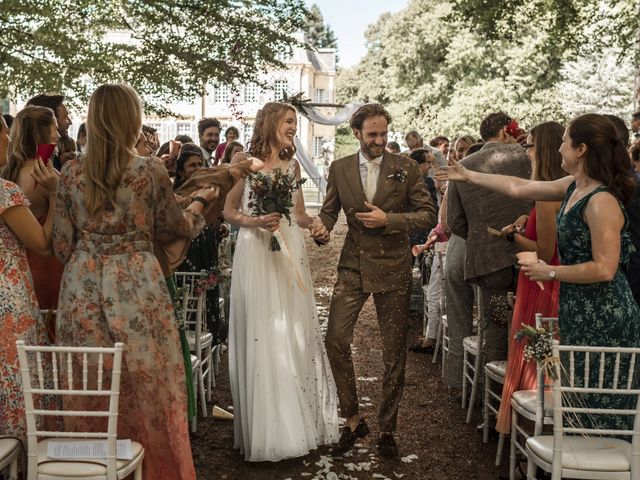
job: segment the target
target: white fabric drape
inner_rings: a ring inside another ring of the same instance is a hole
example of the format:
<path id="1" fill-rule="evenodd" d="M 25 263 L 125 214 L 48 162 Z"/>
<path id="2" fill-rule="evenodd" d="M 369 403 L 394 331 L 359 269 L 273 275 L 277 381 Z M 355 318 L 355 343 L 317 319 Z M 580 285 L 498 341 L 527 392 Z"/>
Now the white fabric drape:
<path id="1" fill-rule="evenodd" d="M 310 158 L 308 153 L 305 149 L 299 138 L 296 135 L 294 142 L 296 149 L 296 157 L 298 161 L 307 174 L 309 176 L 324 195 L 326 194 L 327 181 L 320 173 L 312 159 Z"/>
<path id="2" fill-rule="evenodd" d="M 331 117 L 325 115 L 319 111 L 319 107 L 313 107 L 306 105 L 299 107 L 298 111 L 312 122 L 324 125 L 336 126 L 348 122 L 355 111 L 365 103 L 351 103 L 346 105 L 339 111 Z M 323 194 L 326 194 L 327 181 L 320 173 L 309 154 L 300 141 L 298 137 L 295 137 L 296 156 L 300 164 L 307 174 L 314 182 Z"/>
<path id="3" fill-rule="evenodd" d="M 319 107 L 313 107 L 305 105 L 299 108 L 300 113 L 313 122 L 319 124 L 336 126 L 348 122 L 355 111 L 365 103 L 351 103 L 346 105 L 339 111 L 331 117 L 325 115 L 319 111 Z"/>

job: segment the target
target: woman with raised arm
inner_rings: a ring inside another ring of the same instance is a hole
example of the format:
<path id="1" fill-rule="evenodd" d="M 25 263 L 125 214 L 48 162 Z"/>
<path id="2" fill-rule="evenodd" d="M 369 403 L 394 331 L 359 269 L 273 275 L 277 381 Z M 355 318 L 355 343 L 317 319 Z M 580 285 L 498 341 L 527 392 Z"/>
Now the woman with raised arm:
<path id="1" fill-rule="evenodd" d="M 563 201 L 557 216 L 558 248 L 561 265 L 550 265 L 542 259 L 537 262 L 521 262 L 524 273 L 532 281 L 560 281 L 559 321 L 562 344 L 575 345 L 640 347 L 640 310 L 634 300 L 627 280 L 621 268 L 627 261 L 632 250 L 624 204 L 631 198 L 635 187 L 627 151 L 618 138 L 614 126 L 606 117 L 596 114 L 587 114 L 574 119 L 566 128 L 560 150 L 563 159 L 562 167 L 570 176 L 552 181 L 530 180 L 469 171 L 456 162 L 438 173 L 438 178 L 471 182 L 516 198 L 544 201 Z M 605 429 L 611 422 L 626 426 L 631 418 L 606 417 L 596 415 L 592 422 Z M 586 396 L 585 402 L 593 406 L 614 403 L 611 398 L 599 399 Z M 606 362 L 605 378 L 614 379 L 614 362 Z M 632 398 L 615 403 L 621 408 L 634 408 L 636 401 Z M 598 365 L 591 365 L 592 383 L 597 385 L 599 369 Z M 583 367 L 584 357 L 577 359 L 575 367 L 579 372 Z"/>
<path id="2" fill-rule="evenodd" d="M 0 276 L 3 280 L 0 284 L 0 323 L 2 330 L 0 337 L 0 435 L 14 436 L 26 441 L 26 420 L 21 378 L 19 368 L 16 344 L 16 340 L 22 340 L 31 345 L 40 345 L 48 343 L 45 326 L 41 317 L 27 260 L 26 248 L 48 258 L 52 256 L 51 246 L 53 211 L 55 207 L 58 176 L 51 163 L 46 167 L 40 158 L 35 160 L 31 174 L 31 181 L 38 183 L 49 199 L 47 219 L 41 226 L 29 208 L 29 200 L 17 185 L 7 180 L 0 179 Z M 9 139 L 8 129 L 4 119 L 0 116 L 0 168 L 6 164 Z M 36 358 L 32 358 L 34 369 Z"/>
<path id="3" fill-rule="evenodd" d="M 301 189 L 292 191 L 291 223 L 276 212 L 257 216 L 252 206 L 263 194 L 254 187 L 259 177 L 248 176 L 246 181 L 239 181 L 227 196 L 224 212 L 225 220 L 240 227 L 233 263 L 230 310 L 229 353 L 230 380 L 234 406 L 234 448 L 239 449 L 247 461 L 275 461 L 305 455 L 322 444 L 330 444 L 338 440 L 337 391 L 321 335 L 306 249 L 301 229 L 314 229 L 314 220 L 306 213 Z M 297 116 L 294 108 L 284 103 L 267 103 L 259 113 L 248 153 L 264 162 L 262 174 L 273 179 L 282 174 L 300 180 L 300 166 L 294 158 L 295 150 L 293 143 L 297 130 Z M 278 229 L 282 251 L 270 251 L 271 233 Z M 244 159 L 244 154 L 237 154 L 231 165 Z"/>
<path id="4" fill-rule="evenodd" d="M 137 440 L 145 449 L 144 480 L 196 480 L 187 425 L 187 399 L 182 353 L 172 304 L 162 270 L 153 250 L 153 241 L 168 242 L 173 239 L 197 235 L 205 223 L 201 212 L 217 195 L 217 190 L 205 189 L 196 194 L 191 204 L 184 211 L 177 203 L 165 168 L 154 158 L 137 156 L 134 150 L 142 124 L 142 107 L 136 92 L 127 84 L 106 84 L 97 88 L 90 99 L 87 120 L 87 148 L 81 159 L 68 162 L 62 170 L 54 221 L 53 237 L 55 254 L 66 264 L 61 287 L 57 331 L 58 341 L 61 345 L 106 347 L 121 341 L 127 346 L 123 360 L 118 422 L 118 436 Z M 89 417 L 70 420 L 70 428 L 86 431 L 104 428 L 103 419 Z M 89 409 L 104 405 L 101 398 L 82 398 L 82 407 Z"/>

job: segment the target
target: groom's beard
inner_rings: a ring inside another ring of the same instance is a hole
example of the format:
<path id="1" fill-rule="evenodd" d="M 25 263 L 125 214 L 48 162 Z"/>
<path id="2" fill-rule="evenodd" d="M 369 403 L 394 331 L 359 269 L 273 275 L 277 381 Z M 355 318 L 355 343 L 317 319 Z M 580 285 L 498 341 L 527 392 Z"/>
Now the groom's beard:
<path id="1" fill-rule="evenodd" d="M 361 145 L 361 149 L 366 157 L 370 159 L 376 158 L 381 156 L 384 152 L 386 146 L 386 142 L 380 145 L 375 144 Z"/>

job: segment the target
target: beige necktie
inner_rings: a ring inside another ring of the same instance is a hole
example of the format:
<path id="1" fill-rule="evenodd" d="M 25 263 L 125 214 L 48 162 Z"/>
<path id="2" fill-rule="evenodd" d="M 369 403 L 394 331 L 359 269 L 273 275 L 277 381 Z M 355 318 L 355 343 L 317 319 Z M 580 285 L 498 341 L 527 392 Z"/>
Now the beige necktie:
<path id="1" fill-rule="evenodd" d="M 368 161 L 366 165 L 368 170 L 367 175 L 366 187 L 365 191 L 366 197 L 369 203 L 372 202 L 376 192 L 377 184 L 379 169 L 379 164 L 372 161 Z"/>

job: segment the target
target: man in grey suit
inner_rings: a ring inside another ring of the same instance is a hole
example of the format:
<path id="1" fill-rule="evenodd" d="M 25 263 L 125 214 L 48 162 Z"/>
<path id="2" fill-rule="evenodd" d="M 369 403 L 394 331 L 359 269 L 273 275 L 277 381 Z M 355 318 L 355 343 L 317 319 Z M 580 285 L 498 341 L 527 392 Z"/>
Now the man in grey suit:
<path id="1" fill-rule="evenodd" d="M 458 250 L 452 254 L 464 255 L 464 281 L 480 286 L 480 304 L 479 321 L 484 333 L 483 353 L 485 362 L 506 359 L 508 340 L 506 297 L 507 291 L 515 291 L 513 266 L 516 260 L 517 246 L 487 233 L 488 227 L 500 230 L 503 226 L 513 223 L 520 215 L 527 214 L 532 206 L 529 202 L 515 200 L 468 183 L 450 182 L 448 190 L 447 215 L 448 225 L 453 234 L 466 240 L 466 249 Z M 464 158 L 460 163 L 470 170 L 529 178 L 531 173 L 530 162 L 524 150 L 507 131 L 507 125 L 513 120 L 503 112 L 489 114 L 480 124 L 480 133 L 485 143 L 481 150 Z M 451 346 L 449 360 L 449 371 L 460 379 L 462 370 L 462 338 L 470 334 L 471 324 L 464 308 L 460 309 L 461 316 L 449 311 L 449 305 L 456 306 L 456 298 L 447 298 L 447 310 Z M 452 290 L 447 289 L 448 297 Z M 447 263 L 455 259 L 448 258 Z"/>

